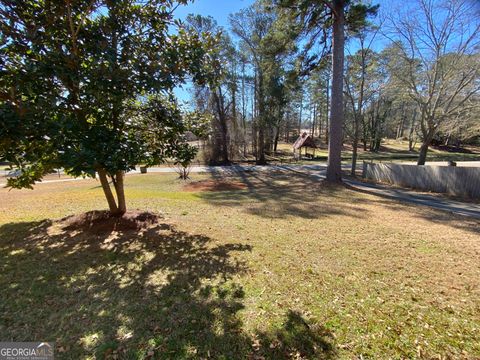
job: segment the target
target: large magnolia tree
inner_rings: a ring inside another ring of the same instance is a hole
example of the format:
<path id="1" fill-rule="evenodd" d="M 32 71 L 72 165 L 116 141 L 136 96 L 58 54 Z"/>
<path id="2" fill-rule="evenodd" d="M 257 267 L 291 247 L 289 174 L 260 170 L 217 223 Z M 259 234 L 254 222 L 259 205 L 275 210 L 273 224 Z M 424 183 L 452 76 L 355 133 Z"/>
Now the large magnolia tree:
<path id="1" fill-rule="evenodd" d="M 171 94 L 174 87 L 189 77 L 199 84 L 208 81 L 214 61 L 210 61 L 209 54 L 216 40 L 207 33 L 200 34 L 187 31 L 173 17 L 174 8 L 189 1 L 155 0 L 30 0 L 20 1 L 0 0 L 0 158 L 16 165 L 21 170 L 18 177 L 9 179 L 8 186 L 15 188 L 30 187 L 55 168 L 64 168 L 66 172 L 75 176 L 91 176 L 98 175 L 112 214 L 121 215 L 127 211 L 123 187 L 124 174 L 140 163 L 152 164 L 161 162 L 168 158 L 178 158 L 181 162 L 195 155 L 183 140 L 183 134 L 194 124 L 184 118 Z"/>

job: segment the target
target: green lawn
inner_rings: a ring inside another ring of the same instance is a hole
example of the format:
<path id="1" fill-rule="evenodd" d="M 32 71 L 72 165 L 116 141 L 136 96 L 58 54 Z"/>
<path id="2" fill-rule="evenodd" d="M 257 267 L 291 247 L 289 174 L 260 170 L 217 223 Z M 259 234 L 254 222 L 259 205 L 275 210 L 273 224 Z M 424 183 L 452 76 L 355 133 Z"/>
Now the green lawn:
<path id="1" fill-rule="evenodd" d="M 480 358 L 480 222 L 428 209 L 403 204 L 339 187 L 328 187 L 300 174 L 270 173 L 249 173 L 233 179 L 246 185 L 242 191 L 186 191 L 174 175 L 131 175 L 125 180 L 129 208 L 163 213 L 161 223 L 144 231 L 80 230 L 66 228 L 58 218 L 105 207 L 99 183 L 94 180 L 41 184 L 33 191 L 0 190 L 0 339 L 22 341 L 55 341 L 57 359 L 239 359 L 466 358 Z M 193 181 L 210 179 L 210 175 L 193 175 Z"/>

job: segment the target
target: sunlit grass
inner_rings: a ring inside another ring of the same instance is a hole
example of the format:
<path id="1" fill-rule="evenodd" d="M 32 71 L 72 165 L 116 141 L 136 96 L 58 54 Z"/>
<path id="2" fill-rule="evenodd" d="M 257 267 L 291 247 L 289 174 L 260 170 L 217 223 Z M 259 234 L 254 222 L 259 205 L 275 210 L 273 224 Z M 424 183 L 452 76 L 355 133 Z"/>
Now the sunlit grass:
<path id="1" fill-rule="evenodd" d="M 0 339 L 56 341 L 58 359 L 136 358 L 185 359 L 212 358 L 216 359 L 363 358 L 475 358 L 480 356 L 478 337 L 480 326 L 480 226 L 479 222 L 424 208 L 418 208 L 336 187 L 327 187 L 304 175 L 260 172 L 234 179 L 246 183 L 244 190 L 217 192 L 187 192 L 174 174 L 129 175 L 126 179 L 126 191 L 129 208 L 162 213 L 164 225 L 142 232 L 97 233 L 89 231 L 67 231 L 54 221 L 68 215 L 107 207 L 98 183 L 94 180 L 38 185 L 34 191 L 0 191 Z M 192 181 L 209 179 L 210 175 L 192 174 Z"/>

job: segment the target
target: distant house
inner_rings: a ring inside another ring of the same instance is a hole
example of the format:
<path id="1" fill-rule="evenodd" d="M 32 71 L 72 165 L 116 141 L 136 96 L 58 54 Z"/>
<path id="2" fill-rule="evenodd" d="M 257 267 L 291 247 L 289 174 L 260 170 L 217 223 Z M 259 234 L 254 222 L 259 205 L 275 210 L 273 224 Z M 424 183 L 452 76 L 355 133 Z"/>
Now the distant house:
<path id="1" fill-rule="evenodd" d="M 313 154 L 314 157 L 315 153 L 315 149 L 317 149 L 317 146 L 312 136 L 308 135 L 307 132 L 303 132 L 298 138 L 293 145 L 293 151 L 295 156 L 301 156 L 301 149 L 305 147 L 305 156 L 307 153 L 307 148 L 311 148 L 314 149 Z M 298 154 L 297 152 L 298 149 Z"/>

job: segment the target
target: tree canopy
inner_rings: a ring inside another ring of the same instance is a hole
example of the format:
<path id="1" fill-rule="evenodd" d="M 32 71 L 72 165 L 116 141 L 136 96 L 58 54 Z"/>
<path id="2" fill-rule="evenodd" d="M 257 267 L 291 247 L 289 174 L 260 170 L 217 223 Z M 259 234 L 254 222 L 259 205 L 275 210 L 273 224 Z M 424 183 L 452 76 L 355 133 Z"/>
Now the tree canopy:
<path id="1" fill-rule="evenodd" d="M 479 101 L 479 24 L 472 3 L 467 0 L 444 1 L 416 0 L 373 20 L 380 7 L 365 0 L 258 0 L 228 17 L 228 26 L 222 27 L 210 16 L 188 15 L 183 23 L 174 17 L 177 6 L 189 4 L 188 0 L 30 0 L 22 1 L 0 0 L 0 159 L 19 167 L 18 176 L 7 179 L 12 188 L 30 187 L 51 171 L 61 168 L 73 176 L 99 176 L 112 213 L 122 214 L 126 209 L 123 188 L 123 175 L 140 164 L 148 166 L 171 160 L 187 167 L 198 150 L 186 142 L 185 134 L 197 134 L 206 163 L 228 165 L 235 161 L 251 161 L 262 165 L 277 156 L 279 141 L 291 142 L 307 130 L 321 148 L 328 148 L 327 181 L 338 182 L 342 179 L 342 148 L 346 143 L 352 147 L 352 175 L 355 175 L 359 147 L 363 144 L 363 151 L 378 152 L 385 137 L 408 140 L 409 151 L 421 142 L 418 164 L 424 164 L 429 146 L 434 142 L 447 144 L 480 140 L 478 121 Z M 189 108 L 179 106 L 173 92 L 177 85 L 193 83 Z M 117 196 L 115 200 L 109 184 L 110 180 Z"/>
<path id="2" fill-rule="evenodd" d="M 0 52 L 1 56 L 0 105 L 0 152 L 3 158 L 18 166 L 22 170 L 18 177 L 8 179 L 11 187 L 29 187 L 55 168 L 61 167 L 74 176 L 93 176 L 97 171 L 107 192 L 106 177 L 110 177 L 115 185 L 123 181 L 123 173 L 142 163 L 159 163 L 169 158 L 192 153 L 186 150 L 181 136 L 189 129 L 172 95 L 173 88 L 190 77 L 195 83 L 209 82 L 211 63 L 210 54 L 217 40 L 208 33 L 199 34 L 189 31 L 173 18 L 175 2 L 168 0 L 153 0 L 145 1 L 123 0 L 119 1 L 103 0 L 80 1 L 72 0 L 31 0 L 20 2 L 5 0 L 0 4 Z M 125 212 L 123 190 L 116 187 L 119 204 L 115 205 L 109 200 L 112 212 Z"/>

